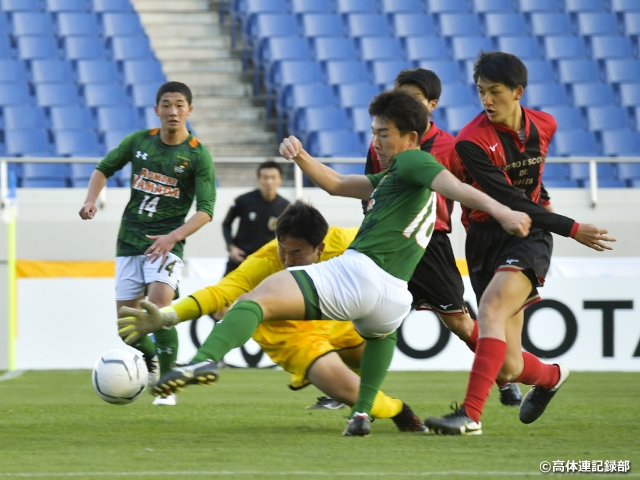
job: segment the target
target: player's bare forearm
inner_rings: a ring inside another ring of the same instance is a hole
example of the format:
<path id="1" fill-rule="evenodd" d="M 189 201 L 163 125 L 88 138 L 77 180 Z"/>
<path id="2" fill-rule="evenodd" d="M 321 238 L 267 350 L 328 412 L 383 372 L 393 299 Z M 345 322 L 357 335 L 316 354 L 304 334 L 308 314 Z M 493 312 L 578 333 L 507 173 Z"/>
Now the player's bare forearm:
<path id="1" fill-rule="evenodd" d="M 83 205 L 79 213 L 80 217 L 84 220 L 93 218 L 97 210 L 95 203 L 100 192 L 106 184 L 107 178 L 100 170 L 94 170 L 90 178 L 86 197 Z"/>
<path id="2" fill-rule="evenodd" d="M 197 231 L 203 226 L 211 221 L 212 217 L 208 213 L 200 211 L 197 211 L 190 219 L 181 226 L 173 231 L 172 234 L 176 239 L 176 243 L 180 241 L 185 239 Z"/>

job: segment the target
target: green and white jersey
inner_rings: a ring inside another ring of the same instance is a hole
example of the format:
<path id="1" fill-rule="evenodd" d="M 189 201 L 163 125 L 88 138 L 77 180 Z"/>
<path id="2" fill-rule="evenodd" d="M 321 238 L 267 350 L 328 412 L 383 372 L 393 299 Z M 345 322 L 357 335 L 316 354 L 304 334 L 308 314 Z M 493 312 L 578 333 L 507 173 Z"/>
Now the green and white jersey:
<path id="1" fill-rule="evenodd" d="M 409 281 L 415 268 L 428 244 L 436 221 L 436 195 L 430 188 L 432 180 L 445 168 L 430 154 L 416 149 L 397 154 L 387 171 L 366 175 L 374 186 L 370 202 L 371 206 L 365 217 L 356 237 L 349 247 L 368 256 L 381 268 L 396 278 Z"/>
<path id="2" fill-rule="evenodd" d="M 185 142 L 178 145 L 165 145 L 160 138 L 159 129 L 138 131 L 125 137 L 118 147 L 110 152 L 99 164 L 96 168 L 108 177 L 124 167 L 130 161 L 132 165 L 131 188 L 131 196 L 123 214 L 118 236 L 116 256 L 127 256 L 142 255 L 153 242 L 145 236 L 167 234 L 184 224 L 184 220 L 195 198 L 197 211 L 202 211 L 212 216 L 216 197 L 215 176 L 215 168 L 209 151 L 191 134 Z M 184 245 L 184 240 L 175 245 L 171 252 L 182 258 Z"/>

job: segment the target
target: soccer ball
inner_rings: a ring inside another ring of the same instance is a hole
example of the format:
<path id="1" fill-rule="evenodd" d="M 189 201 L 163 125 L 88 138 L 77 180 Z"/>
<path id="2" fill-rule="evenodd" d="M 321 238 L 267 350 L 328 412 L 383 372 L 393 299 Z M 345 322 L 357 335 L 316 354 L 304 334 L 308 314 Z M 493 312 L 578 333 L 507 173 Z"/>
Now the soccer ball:
<path id="1" fill-rule="evenodd" d="M 98 395 L 106 402 L 119 405 L 128 404 L 140 397 L 146 388 L 148 379 L 148 371 L 144 360 L 141 354 L 122 349 L 116 349 L 107 352 L 95 363 L 92 374 L 92 383 Z"/>

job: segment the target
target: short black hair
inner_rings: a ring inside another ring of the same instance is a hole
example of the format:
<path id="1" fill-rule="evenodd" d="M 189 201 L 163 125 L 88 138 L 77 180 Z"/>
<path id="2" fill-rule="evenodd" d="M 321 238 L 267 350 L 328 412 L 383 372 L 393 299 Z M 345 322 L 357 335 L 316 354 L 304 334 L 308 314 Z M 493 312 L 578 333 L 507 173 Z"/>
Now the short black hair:
<path id="1" fill-rule="evenodd" d="M 278 162 L 271 160 L 269 160 L 262 163 L 258 166 L 257 172 L 257 176 L 260 177 L 260 174 L 261 170 L 266 169 L 277 169 L 281 177 L 282 177 L 282 168 Z"/>
<path id="2" fill-rule="evenodd" d="M 504 84 L 510 89 L 515 90 L 519 85 L 526 89 L 528 82 L 528 74 L 527 69 L 523 62 L 516 56 L 505 52 L 487 52 L 481 51 L 475 63 L 473 78 L 476 85 L 479 78 Z"/>
<path id="3" fill-rule="evenodd" d="M 403 136 L 411 132 L 417 132 L 419 140 L 425 131 L 429 120 L 430 114 L 424 105 L 408 94 L 400 91 L 386 91 L 374 97 L 369 106 L 369 114 L 373 117 L 377 117 L 388 122 L 392 122 Z"/>
<path id="4" fill-rule="evenodd" d="M 192 102 L 192 95 L 191 91 L 187 85 L 183 83 L 179 82 L 172 81 L 164 84 L 160 87 L 157 93 L 156 98 L 156 105 L 158 105 L 162 96 L 167 93 L 179 93 L 183 95 L 187 101 L 190 106 Z"/>
<path id="5" fill-rule="evenodd" d="M 276 226 L 276 237 L 280 239 L 288 237 L 303 239 L 316 248 L 323 242 L 328 230 L 328 225 L 325 219 L 319 211 L 310 204 L 297 199 L 294 203 L 290 204 L 278 218 Z"/>
<path id="6" fill-rule="evenodd" d="M 428 100 L 439 100 L 442 91 L 442 87 L 440 79 L 433 71 L 421 68 L 403 70 L 397 75 L 395 82 L 395 88 L 399 88 L 405 85 L 414 85 L 420 89 L 424 97 Z"/>

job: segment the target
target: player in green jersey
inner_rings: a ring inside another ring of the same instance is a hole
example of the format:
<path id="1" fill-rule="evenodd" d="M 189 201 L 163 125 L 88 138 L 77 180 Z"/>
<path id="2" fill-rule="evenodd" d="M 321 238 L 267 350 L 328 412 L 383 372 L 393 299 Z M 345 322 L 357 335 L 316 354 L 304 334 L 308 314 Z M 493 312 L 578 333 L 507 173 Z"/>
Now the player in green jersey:
<path id="1" fill-rule="evenodd" d="M 313 182 L 331 194 L 369 200 L 372 204 L 355 239 L 344 254 L 324 262 L 290 269 L 272 275 L 251 292 L 242 296 L 207 338 L 190 365 L 172 370 L 161 378 L 155 390 L 161 396 L 169 394 L 188 384 L 213 382 L 218 375 L 214 363 L 230 350 L 245 343 L 262 320 L 291 319 L 324 319 L 351 320 L 359 333 L 367 339 L 361 362 L 361 383 L 358 397 L 344 435 L 369 435 L 371 406 L 389 367 L 396 342 L 396 330 L 410 310 L 412 299 L 406 285 L 429 240 L 435 221 L 435 191 L 460 202 L 488 212 L 510 233 L 526 236 L 530 223 L 529 216 L 511 210 L 470 186 L 461 183 L 429 154 L 419 150 L 419 141 L 430 115 L 422 105 L 404 92 L 384 92 L 372 100 L 369 111 L 372 116 L 373 145 L 379 155 L 393 158 L 387 171 L 372 175 L 341 175 L 313 159 L 295 136 L 285 139 L 280 146 L 280 154 L 287 159 L 294 160 Z M 160 310 L 146 303 L 146 310 L 122 309 L 121 314 L 131 315 L 119 321 L 120 335 L 132 343 L 142 334 L 175 324 L 179 317 L 171 306 Z M 197 312 L 197 301 L 192 299 Z"/>
<path id="2" fill-rule="evenodd" d="M 118 235 L 116 254 L 116 302 L 118 310 L 123 306 L 136 307 L 146 297 L 155 304 L 167 307 L 175 297 L 183 265 L 182 258 L 185 239 L 211 220 L 216 196 L 214 165 L 209 151 L 187 130 L 186 122 L 193 109 L 191 92 L 187 85 L 177 82 L 169 82 L 160 87 L 157 93 L 155 110 L 161 121 L 161 128 L 137 131 L 129 135 L 99 163 L 91 177 L 85 202 L 79 213 L 83 220 L 93 219 L 97 211 L 95 202 L 107 179 L 130 162 L 132 167 L 130 199 L 124 211 Z M 170 370 L 177 357 L 178 339 L 177 332 L 175 328 L 155 333 L 155 343 L 146 335 L 133 345 L 142 352 L 149 368 L 150 384 L 155 384 L 160 374 Z M 196 197 L 196 212 L 185 224 L 185 218 L 193 202 Z M 155 404 L 175 404 L 175 396 L 166 400 L 160 400 Z"/>

